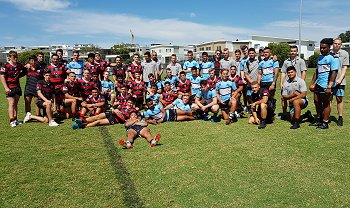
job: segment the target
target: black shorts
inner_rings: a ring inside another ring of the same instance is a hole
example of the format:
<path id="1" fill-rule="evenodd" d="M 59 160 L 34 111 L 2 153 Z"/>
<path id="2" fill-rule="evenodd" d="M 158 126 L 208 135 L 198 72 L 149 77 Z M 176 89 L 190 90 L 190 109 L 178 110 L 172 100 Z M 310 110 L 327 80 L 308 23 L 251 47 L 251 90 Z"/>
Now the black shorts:
<path id="1" fill-rule="evenodd" d="M 107 119 L 108 119 L 110 125 L 121 124 L 125 123 L 125 121 L 120 118 L 116 115 L 110 112 L 106 112 L 105 114 Z"/>
<path id="2" fill-rule="evenodd" d="M 41 100 L 37 100 L 39 101 L 35 104 L 41 109 L 46 109 L 46 107 L 42 104 L 46 101 Z"/>
<path id="3" fill-rule="evenodd" d="M 18 88 L 14 88 L 10 89 L 10 92 L 5 96 L 8 97 L 15 97 L 16 95 L 21 96 L 22 95 L 22 91 L 20 87 L 16 87 Z"/>
<path id="4" fill-rule="evenodd" d="M 196 94 L 192 95 L 191 95 L 189 99 L 189 103 L 190 105 L 195 102 Z"/>
<path id="5" fill-rule="evenodd" d="M 145 127 L 146 126 L 136 125 L 138 124 L 134 124 L 126 128 L 126 132 L 127 131 L 131 129 L 135 130 L 137 134 L 137 136 L 141 137 L 140 133 Z"/>
<path id="6" fill-rule="evenodd" d="M 136 106 L 143 105 L 144 101 L 144 98 L 142 97 L 138 97 L 140 98 L 136 98 L 135 106 L 136 104 Z"/>
<path id="7" fill-rule="evenodd" d="M 223 105 L 220 101 L 219 103 L 219 106 L 221 110 L 229 110 L 230 108 L 229 104 L 230 100 L 228 100 L 224 102 L 224 103 Z"/>
<path id="8" fill-rule="evenodd" d="M 169 116 L 168 121 L 176 121 L 177 119 L 177 114 L 175 109 L 169 109 Z"/>
<path id="9" fill-rule="evenodd" d="M 261 88 L 269 90 L 270 95 L 271 97 L 275 97 L 274 96 L 276 89 L 276 85 L 274 90 L 270 90 L 269 89 L 272 84 L 272 82 L 261 82 L 260 85 Z"/>
<path id="10" fill-rule="evenodd" d="M 314 93 L 320 94 L 324 94 L 326 90 L 327 89 L 320 86 L 321 85 L 316 84 L 314 89 Z M 331 92 L 333 93 L 335 89 L 336 88 L 331 88 Z"/>

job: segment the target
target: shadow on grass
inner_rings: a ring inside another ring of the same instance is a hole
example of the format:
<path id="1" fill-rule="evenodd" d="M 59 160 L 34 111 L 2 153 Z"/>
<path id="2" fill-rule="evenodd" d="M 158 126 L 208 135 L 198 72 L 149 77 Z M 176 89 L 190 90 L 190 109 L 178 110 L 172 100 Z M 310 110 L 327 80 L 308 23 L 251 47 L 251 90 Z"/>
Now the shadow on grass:
<path id="1" fill-rule="evenodd" d="M 130 174 L 127 170 L 125 166 L 117 148 L 115 147 L 112 136 L 106 127 L 100 127 L 99 129 L 105 145 L 109 156 L 110 162 L 115 173 L 115 176 L 119 183 L 122 189 L 124 206 L 129 207 L 144 207 L 143 203 L 141 199 L 138 195 L 133 182 L 130 176 Z"/>

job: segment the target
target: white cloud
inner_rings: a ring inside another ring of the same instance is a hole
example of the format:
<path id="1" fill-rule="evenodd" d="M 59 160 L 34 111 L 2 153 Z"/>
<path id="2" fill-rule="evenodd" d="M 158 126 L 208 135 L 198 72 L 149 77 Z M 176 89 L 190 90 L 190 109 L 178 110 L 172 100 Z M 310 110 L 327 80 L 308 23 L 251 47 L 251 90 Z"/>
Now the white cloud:
<path id="1" fill-rule="evenodd" d="M 22 10 L 29 11 L 54 11 L 66 8 L 66 6 L 67 8 L 70 4 L 71 3 L 65 0 L 0 0 L 0 1 L 5 2 L 11 3 L 15 5 L 17 7 Z"/>
<path id="2" fill-rule="evenodd" d="M 48 25 L 47 31 L 57 34 L 88 35 L 109 35 L 129 37 L 130 36 L 129 29 L 132 29 L 136 42 L 141 39 L 146 39 L 158 42 L 171 42 L 181 44 L 192 44 L 206 41 L 222 39 L 226 39 L 230 40 L 242 37 L 242 36 L 247 37 L 256 32 L 254 30 L 245 28 L 225 26 L 215 25 L 209 25 L 174 19 L 150 19 L 131 15 L 119 14 L 106 14 L 78 11 L 72 11 L 68 12 L 61 12 L 58 18 L 60 21 Z"/>
<path id="3" fill-rule="evenodd" d="M 196 17 L 196 13 L 192 12 L 190 13 L 190 17 Z"/>

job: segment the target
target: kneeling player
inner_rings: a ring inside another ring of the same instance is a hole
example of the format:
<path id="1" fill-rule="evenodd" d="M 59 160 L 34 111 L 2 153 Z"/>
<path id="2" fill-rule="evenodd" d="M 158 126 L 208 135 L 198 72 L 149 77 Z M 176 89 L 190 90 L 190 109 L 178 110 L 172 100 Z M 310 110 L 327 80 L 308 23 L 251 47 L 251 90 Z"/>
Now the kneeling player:
<path id="1" fill-rule="evenodd" d="M 130 116 L 130 119 L 127 120 L 125 124 L 127 140 L 121 139 L 119 140 L 119 144 L 125 148 L 129 149 L 133 148 L 133 144 L 135 139 L 138 137 L 142 137 L 144 138 L 150 143 L 151 147 L 155 147 L 160 139 L 160 137 L 161 137 L 159 133 L 154 137 L 153 138 L 150 129 L 146 126 L 148 126 L 147 122 L 143 122 L 139 120 L 136 112 L 132 112 Z"/>
<path id="2" fill-rule="evenodd" d="M 218 102 L 219 105 L 222 112 L 223 117 L 226 121 L 226 125 L 228 125 L 232 123 L 233 122 L 237 122 L 237 118 L 235 114 L 234 113 L 236 109 L 237 103 L 236 99 L 233 97 L 236 97 L 236 92 L 235 94 L 236 89 L 237 89 L 235 84 L 229 80 L 228 79 L 229 75 L 228 73 L 228 69 L 222 69 L 221 73 L 222 79 L 222 80 L 217 83 L 216 86 L 216 91 Z"/>
<path id="3" fill-rule="evenodd" d="M 200 114 L 203 114 L 202 117 L 203 120 L 210 120 L 211 118 L 208 114 L 209 111 L 213 112 L 214 116 L 213 114 L 212 120 L 213 122 L 218 121 L 217 116 L 219 109 L 219 105 L 217 104 L 217 100 L 216 91 L 212 90 L 209 89 L 208 81 L 203 79 L 200 83 L 201 90 L 197 93 L 195 99 L 195 103 L 191 105 L 192 109 L 200 111 Z"/>
<path id="4" fill-rule="evenodd" d="M 300 123 L 305 115 L 310 117 L 311 117 L 311 112 L 309 111 L 304 115 L 302 117 L 301 114 L 301 110 L 307 107 L 308 103 L 307 96 L 307 89 L 306 84 L 304 80 L 296 76 L 296 70 L 294 66 L 289 66 L 286 70 L 289 79 L 283 83 L 282 100 L 286 102 L 289 101 L 291 120 L 293 125 L 289 128 L 291 129 L 295 129 L 300 128 Z"/>
<path id="5" fill-rule="evenodd" d="M 274 104 L 272 99 L 273 99 L 270 95 L 269 90 L 264 88 L 260 89 L 260 87 L 257 81 L 253 81 L 251 85 L 252 89 L 252 101 L 253 103 L 251 104 L 252 114 L 248 122 L 251 124 L 259 124 L 258 129 L 262 129 L 266 127 L 267 123 L 267 121 L 272 122 L 274 114 Z"/>
<path id="6" fill-rule="evenodd" d="M 130 114 L 137 111 L 134 107 L 135 102 L 135 98 L 131 97 L 130 97 L 125 107 L 121 109 L 116 109 L 111 112 L 102 113 L 98 115 L 81 120 L 79 119 L 75 119 L 76 123 L 71 125 L 73 129 L 75 129 L 89 127 L 99 126 L 108 125 L 112 125 L 120 123 L 120 124 L 124 124 L 126 120 L 130 118 Z"/>

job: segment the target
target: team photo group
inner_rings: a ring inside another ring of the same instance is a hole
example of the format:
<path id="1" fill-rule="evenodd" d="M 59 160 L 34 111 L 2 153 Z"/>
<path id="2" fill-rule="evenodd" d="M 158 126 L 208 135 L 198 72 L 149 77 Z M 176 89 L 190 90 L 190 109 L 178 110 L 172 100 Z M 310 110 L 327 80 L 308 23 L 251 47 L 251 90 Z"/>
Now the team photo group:
<path id="1" fill-rule="evenodd" d="M 223 119 L 226 125 L 235 125 L 238 119 L 246 119 L 248 124 L 257 125 L 257 129 L 263 129 L 272 124 L 276 116 L 276 105 L 281 105 L 282 112 L 279 113 L 279 118 L 291 123 L 290 129 L 300 129 L 300 123 L 307 121 L 313 126 L 319 129 L 328 129 L 329 125 L 332 105 L 337 107 L 336 125 L 343 126 L 343 100 L 346 81 L 346 70 L 349 64 L 349 54 L 340 48 L 342 43 L 340 39 L 325 38 L 320 41 L 320 55 L 317 62 L 317 66 L 309 85 L 305 84 L 307 67 L 305 62 L 298 54 L 298 46 L 290 45 L 290 57 L 281 64 L 277 60 L 278 54 L 272 54 L 271 49 L 267 47 L 257 50 L 243 46 L 230 54 L 229 49 L 217 50 L 212 58 L 207 52 L 200 53 L 202 59 L 196 60 L 192 51 L 187 51 L 187 60 L 182 64 L 178 63 L 177 56 L 173 54 L 167 66 L 159 62 L 156 52 L 147 52 L 143 54 L 133 54 L 131 64 L 126 65 L 120 56 L 116 56 L 114 63 L 103 60 L 100 53 L 89 53 L 87 60 L 79 60 L 79 51 L 74 51 L 70 61 L 62 59 L 63 52 L 60 48 L 50 58 L 50 63 L 44 63 L 44 53 L 31 56 L 24 65 L 17 62 L 18 54 L 14 50 L 9 53 L 8 61 L 1 68 L 0 75 L 8 105 L 9 126 L 14 127 L 32 121 L 45 123 L 52 127 L 59 126 L 59 120 L 72 119 L 72 128 L 77 130 L 97 126 L 123 124 L 126 129 L 126 138 L 118 142 L 125 148 L 133 148 L 134 138 L 144 137 L 152 147 L 156 146 L 160 138 L 160 134 L 152 134 L 147 124 L 157 125 L 166 122 L 201 120 L 221 123 Z M 23 122 L 18 119 L 22 113 L 17 106 L 22 95 L 24 100 Z M 26 80 L 25 86 L 21 89 L 20 80 L 24 76 Z M 314 107 L 307 100 L 313 95 Z M 281 93 L 276 100 L 275 93 Z"/>

